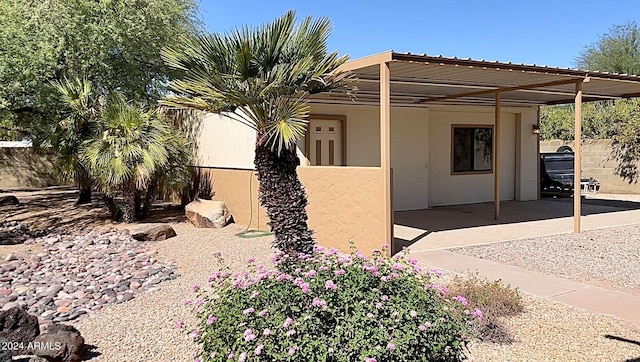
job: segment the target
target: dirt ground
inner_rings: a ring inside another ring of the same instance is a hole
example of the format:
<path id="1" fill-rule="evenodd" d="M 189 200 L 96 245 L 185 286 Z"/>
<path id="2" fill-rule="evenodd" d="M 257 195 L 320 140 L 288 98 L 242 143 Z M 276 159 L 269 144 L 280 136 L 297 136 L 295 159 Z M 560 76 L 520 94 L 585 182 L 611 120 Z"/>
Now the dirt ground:
<path id="1" fill-rule="evenodd" d="M 27 225 L 30 229 L 45 230 L 52 233 L 81 233 L 96 228 L 124 228 L 132 225 L 112 221 L 108 211 L 102 202 L 99 194 L 94 193 L 91 204 L 75 205 L 79 193 L 75 188 L 65 187 L 54 187 L 45 189 L 8 192 L 0 192 L 0 196 L 15 195 L 20 201 L 19 205 L 0 206 L 0 221 L 16 221 Z M 145 223 L 165 223 L 186 221 L 183 208 L 179 205 L 163 203 L 158 203 L 151 208 L 148 218 L 141 221 Z M 39 252 L 34 245 L 0 245 L 0 259 L 9 254 L 22 255 Z"/>

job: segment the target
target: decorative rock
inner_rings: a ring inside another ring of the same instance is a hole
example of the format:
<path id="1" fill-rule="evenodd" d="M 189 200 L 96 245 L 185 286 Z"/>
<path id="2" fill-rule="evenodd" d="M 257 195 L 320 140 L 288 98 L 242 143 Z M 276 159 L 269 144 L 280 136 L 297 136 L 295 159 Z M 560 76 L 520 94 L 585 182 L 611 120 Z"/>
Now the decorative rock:
<path id="1" fill-rule="evenodd" d="M 19 201 L 17 197 L 13 195 L 9 195 L 7 196 L 1 196 L 0 199 L 0 206 L 17 205 L 19 204 Z"/>
<path id="2" fill-rule="evenodd" d="M 76 328 L 68 325 L 58 324 L 54 324 L 47 328 L 45 332 L 37 337 L 33 341 L 35 346 L 36 341 L 41 345 L 55 346 L 58 344 L 61 348 L 44 348 L 32 349 L 30 353 L 39 357 L 43 357 L 49 362 L 78 362 L 82 361 L 85 351 L 84 339 Z"/>
<path id="3" fill-rule="evenodd" d="M 22 308 L 17 307 L 0 312 L 0 337 L 12 342 L 22 343 L 27 344 L 32 341 L 39 335 L 39 329 L 38 318 L 29 314 Z M 13 355 L 21 354 L 22 351 L 16 350 Z"/>
<path id="4" fill-rule="evenodd" d="M 185 206 L 185 212 L 188 219 L 198 228 L 221 228 L 225 226 L 230 222 L 232 218 L 224 202 L 218 201 L 196 199 Z"/>
<path id="5" fill-rule="evenodd" d="M 153 225 L 142 227 L 131 231 L 133 239 L 140 241 L 159 241 L 168 239 L 176 236 L 177 235 L 174 229 L 169 225 L 167 224 L 157 225 L 158 226 Z M 135 251 L 131 256 L 135 256 Z"/>

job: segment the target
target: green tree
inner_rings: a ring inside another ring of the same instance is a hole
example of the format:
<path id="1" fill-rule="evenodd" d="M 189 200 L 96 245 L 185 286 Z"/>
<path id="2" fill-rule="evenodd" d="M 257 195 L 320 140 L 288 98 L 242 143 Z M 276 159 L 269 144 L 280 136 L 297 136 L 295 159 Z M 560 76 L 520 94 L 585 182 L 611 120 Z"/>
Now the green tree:
<path id="1" fill-rule="evenodd" d="M 330 90 L 347 92 L 352 90 L 352 73 L 334 72 L 348 57 L 326 52 L 331 23 L 327 18 L 315 19 L 308 17 L 297 25 L 294 11 L 289 11 L 283 16 L 258 28 L 243 27 L 224 34 L 213 34 L 181 39 L 177 44 L 165 50 L 163 56 L 168 65 L 183 72 L 183 76 L 169 85 L 177 94 L 167 98 L 165 104 L 176 107 L 188 107 L 214 112 L 230 111 L 228 114 L 256 131 L 255 165 L 259 181 L 259 199 L 262 206 L 266 209 L 275 238 L 273 245 L 291 256 L 299 252 L 312 253 L 314 241 L 307 224 L 307 195 L 295 172 L 300 160 L 296 156 L 296 143 L 305 133 L 310 108 L 307 100 L 310 94 Z"/>
<path id="2" fill-rule="evenodd" d="M 153 103 L 165 93 L 167 81 L 173 74 L 160 58 L 160 50 L 181 35 L 194 33 L 200 27 L 196 17 L 198 8 L 196 0 L 43 0 L 39 1 L 5 0 L 0 2 L 0 85 L 0 124 L 3 128 L 5 137 L 15 136 L 17 128 L 38 133 L 43 127 L 47 133 L 55 122 L 58 105 L 57 94 L 50 81 L 62 81 L 64 77 L 73 78 L 86 78 L 93 83 L 94 92 L 104 95 L 115 89 L 130 99 Z"/>
<path id="3" fill-rule="evenodd" d="M 98 116 L 99 132 L 96 137 L 84 142 L 80 155 L 82 162 L 96 182 L 114 218 L 129 222 L 145 217 L 151 203 L 161 187 L 172 189 L 182 189 L 190 179 L 188 167 L 190 160 L 190 146 L 182 133 L 173 130 L 168 120 L 155 109 L 150 109 L 127 102 L 121 94 L 111 92 Z"/>
<path id="4" fill-rule="evenodd" d="M 635 21 L 629 21 L 621 25 L 614 25 L 610 28 L 609 33 L 605 34 L 595 43 L 585 47 L 584 49 L 576 60 L 576 65 L 582 69 L 588 69 L 594 71 L 603 71 L 626 74 L 640 75 L 640 29 Z"/>
<path id="5" fill-rule="evenodd" d="M 611 138 L 613 142 L 612 156 L 619 162 L 615 172 L 628 182 L 636 182 L 640 174 L 638 170 L 638 161 L 640 157 L 640 99 L 622 99 L 620 100 L 585 103 L 583 107 L 583 137 L 594 139 Z M 640 29 L 634 20 L 621 25 L 615 25 L 595 43 L 585 47 L 576 60 L 576 65 L 584 69 L 625 74 L 640 75 Z M 541 108 L 541 139 L 573 139 L 573 106 L 552 106 Z"/>

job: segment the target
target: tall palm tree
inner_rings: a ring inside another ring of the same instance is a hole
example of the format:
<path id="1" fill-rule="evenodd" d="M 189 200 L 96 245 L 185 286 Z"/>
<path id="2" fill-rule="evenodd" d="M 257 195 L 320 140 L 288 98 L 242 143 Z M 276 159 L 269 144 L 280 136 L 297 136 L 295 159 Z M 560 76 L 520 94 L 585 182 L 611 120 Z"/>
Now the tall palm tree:
<path id="1" fill-rule="evenodd" d="M 309 112 L 308 98 L 310 94 L 327 91 L 350 92 L 354 90 L 352 73 L 335 71 L 337 67 L 347 61 L 349 57 L 327 52 L 327 41 L 332 23 L 326 18 L 314 19 L 308 17 L 296 26 L 295 11 L 290 11 L 281 17 L 258 28 L 243 27 L 224 34 L 212 34 L 183 39 L 179 44 L 163 51 L 163 57 L 168 65 L 182 72 L 182 77 L 169 85 L 177 94 L 169 97 L 164 103 L 174 107 L 187 107 L 214 112 L 226 112 L 235 119 L 257 131 L 255 165 L 259 182 L 259 199 L 270 220 L 270 226 L 275 237 L 274 246 L 290 255 L 313 252 L 314 240 L 307 224 L 307 196 L 296 172 L 299 161 L 296 155 L 296 142 L 305 134 Z"/>
<path id="2" fill-rule="evenodd" d="M 83 162 L 87 167 L 106 197 L 107 204 L 116 218 L 121 218 L 126 222 L 131 222 L 145 215 L 149 205 L 163 175 L 170 175 L 173 183 L 165 181 L 164 185 L 170 187 L 177 184 L 186 182 L 188 175 L 187 166 L 190 160 L 189 146 L 187 140 L 182 134 L 171 129 L 169 122 L 154 109 L 147 109 L 130 104 L 120 94 L 112 93 L 108 97 L 99 117 L 100 121 L 100 136 L 85 142 L 81 154 Z M 118 209 L 120 205 L 115 199 L 119 197 L 123 198 L 121 215 Z"/>
<path id="3" fill-rule="evenodd" d="M 57 152 L 55 166 L 59 174 L 64 181 L 74 180 L 79 189 L 79 197 L 77 203 L 82 204 L 91 202 L 92 180 L 86 168 L 81 161 L 79 155 L 82 143 L 95 135 L 99 103 L 99 98 L 92 90 L 91 83 L 85 79 L 64 80 L 51 82 L 56 91 L 64 109 L 61 112 L 61 118 L 49 131 L 36 135 L 34 142 L 37 146 L 52 146 Z"/>

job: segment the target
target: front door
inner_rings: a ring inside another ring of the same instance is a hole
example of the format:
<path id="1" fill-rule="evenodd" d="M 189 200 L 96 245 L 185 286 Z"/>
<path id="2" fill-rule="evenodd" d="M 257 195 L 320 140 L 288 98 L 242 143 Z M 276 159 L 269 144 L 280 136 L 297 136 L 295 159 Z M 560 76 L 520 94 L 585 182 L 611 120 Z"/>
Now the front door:
<path id="1" fill-rule="evenodd" d="M 326 165 L 330 166 L 332 165 L 339 166 L 343 165 L 342 146 L 342 120 L 316 119 L 311 119 L 309 125 L 309 132 L 310 136 L 308 157 L 311 165 L 315 166 Z"/>

